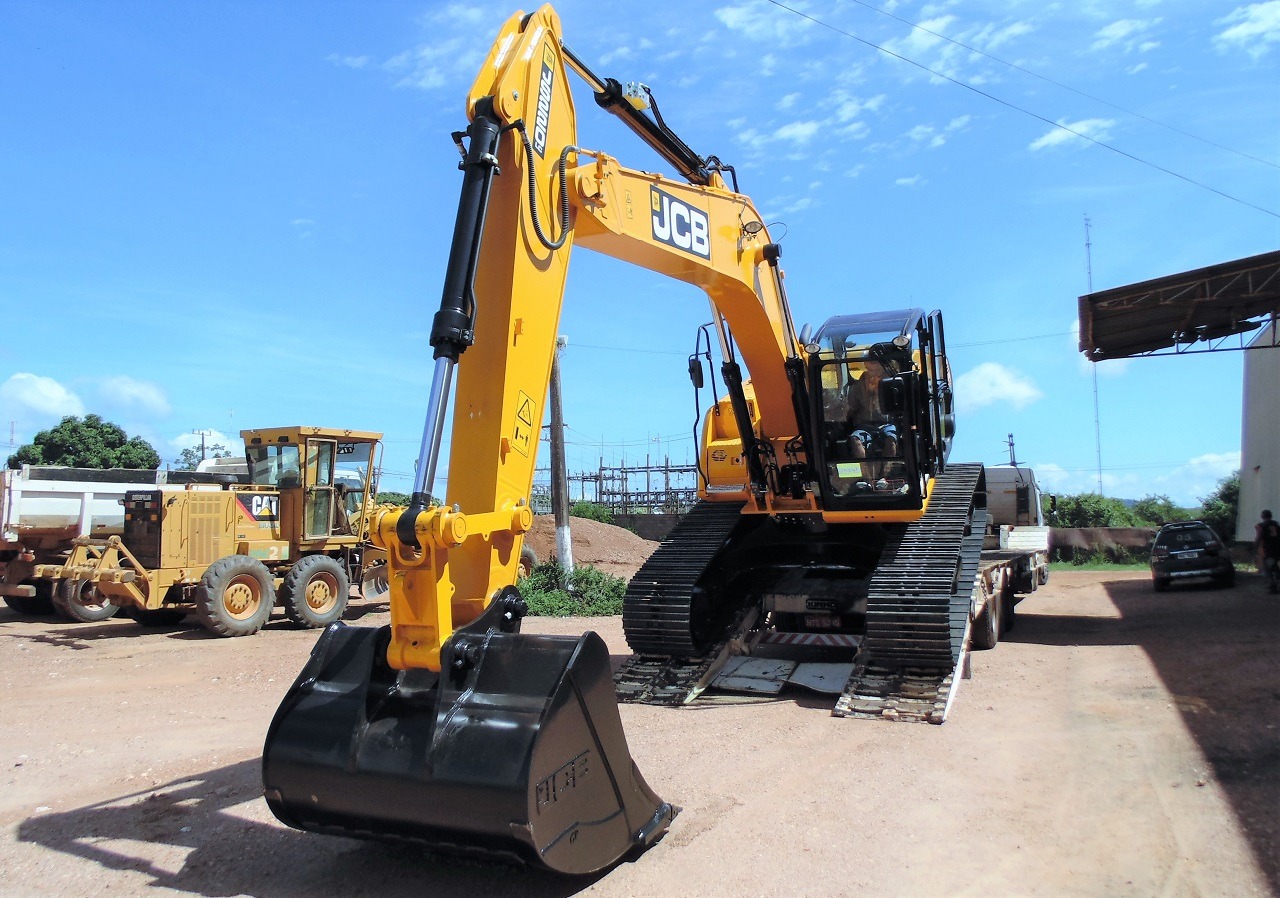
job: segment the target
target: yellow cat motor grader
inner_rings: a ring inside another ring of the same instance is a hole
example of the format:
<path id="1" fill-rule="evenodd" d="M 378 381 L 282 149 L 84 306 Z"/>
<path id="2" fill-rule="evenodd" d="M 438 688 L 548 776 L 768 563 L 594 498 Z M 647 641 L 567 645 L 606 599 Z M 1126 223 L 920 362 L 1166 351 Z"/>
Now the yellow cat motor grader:
<path id="1" fill-rule="evenodd" d="M 885 530 L 924 520 L 950 444 L 950 416 L 940 317 L 909 309 L 873 320 L 832 318 L 813 338 L 796 334 L 778 263 L 780 251 L 728 165 L 696 154 L 665 126 L 647 88 L 597 77 L 563 45 L 557 14 L 547 5 L 505 23 L 468 96 L 469 129 L 453 136 L 462 155 L 462 189 L 440 306 L 430 331 L 435 364 L 414 491 L 409 508 L 375 514 L 372 540 L 388 552 L 391 623 L 382 629 L 329 626 L 279 708 L 266 737 L 262 766 L 266 801 L 279 820 L 315 832 L 406 840 L 445 850 L 508 857 L 569 874 L 597 871 L 649 846 L 665 832 L 678 809 L 656 797 L 634 766 L 623 731 L 606 646 L 594 632 L 575 638 L 520 634 L 524 604 L 514 586 L 523 538 L 531 523 L 529 499 L 571 248 L 575 243 L 699 287 L 710 299 L 727 395 L 708 413 L 700 458 L 703 502 L 685 519 L 692 522 L 628 595 L 624 624 L 634 650 L 698 654 L 728 611 L 756 599 L 750 579 L 732 576 L 744 564 L 789 592 L 787 602 L 766 613 L 841 622 L 856 615 L 839 588 L 872 570 L 891 544 Z M 605 152 L 578 147 L 567 68 L 585 80 L 597 100 L 679 172 L 683 181 L 624 167 Z M 946 603 L 903 631 L 888 614 L 879 645 L 950 656 Z M 883 416 L 875 437 L 840 410 L 874 365 L 885 377 L 873 403 Z M 444 504 L 429 502 L 455 373 L 449 476 Z M 903 569 L 938 568 L 949 584 L 959 568 L 947 545 Z M 953 522 L 963 529 L 974 492 L 971 482 Z M 821 602 L 822 615 L 805 613 L 810 602 Z"/>
<path id="2" fill-rule="evenodd" d="M 386 554 L 368 544 L 381 433 L 317 427 L 285 427 L 243 431 L 249 482 L 228 475 L 223 483 L 196 483 L 126 491 L 123 533 L 118 536 L 77 538 L 66 562 L 38 566 L 34 575 L 58 582 L 62 604 L 73 611 L 76 603 L 111 602 L 144 625 L 174 624 L 192 610 L 207 629 L 223 637 L 254 634 L 266 623 L 278 599 L 291 620 L 303 627 L 323 627 L 342 617 L 353 579 L 365 590 L 378 578 L 377 561 Z"/>

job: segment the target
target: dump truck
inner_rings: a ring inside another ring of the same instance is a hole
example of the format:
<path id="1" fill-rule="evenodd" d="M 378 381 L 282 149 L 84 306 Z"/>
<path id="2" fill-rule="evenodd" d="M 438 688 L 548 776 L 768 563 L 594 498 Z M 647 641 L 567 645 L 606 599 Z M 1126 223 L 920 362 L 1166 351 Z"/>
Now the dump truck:
<path id="1" fill-rule="evenodd" d="M 111 617 L 119 610 L 108 601 L 79 601 L 69 606 L 63 599 L 66 590 L 60 578 L 35 578 L 36 565 L 59 565 L 71 555 L 75 538 L 102 540 L 123 534 L 125 493 L 169 486 L 181 489 L 217 490 L 237 479 L 224 473 L 182 472 L 147 469 L 92 469 L 58 466 L 25 466 L 0 472 L 0 594 L 7 605 L 22 614 L 49 614 L 55 610 L 72 621 L 97 621 Z"/>
<path id="2" fill-rule="evenodd" d="M 120 533 L 93 532 L 73 537 L 67 557 L 29 565 L 28 584 L 51 583 L 59 608 L 73 618 L 87 620 L 107 606 L 120 607 L 142 625 L 174 624 L 192 611 L 206 628 L 220 636 L 246 636 L 261 629 L 278 601 L 291 621 L 301 627 L 322 627 L 342 617 L 353 581 L 361 584 L 362 595 L 380 594 L 386 579 L 378 566 L 386 554 L 368 544 L 370 517 L 374 509 L 380 433 L 318 427 L 282 427 L 242 431 L 248 475 L 205 474 L 186 484 L 161 483 L 131 486 L 123 491 Z"/>

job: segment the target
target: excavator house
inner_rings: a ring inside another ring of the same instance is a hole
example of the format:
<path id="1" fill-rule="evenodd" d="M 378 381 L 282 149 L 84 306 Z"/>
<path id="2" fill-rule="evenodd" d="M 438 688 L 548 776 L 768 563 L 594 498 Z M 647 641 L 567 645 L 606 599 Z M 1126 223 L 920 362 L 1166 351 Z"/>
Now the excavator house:
<path id="1" fill-rule="evenodd" d="M 941 314 L 914 309 L 835 316 L 815 332 L 796 333 L 779 264 L 781 253 L 730 166 L 695 153 L 667 127 L 648 88 L 596 76 L 564 45 L 556 12 L 547 6 L 505 22 L 467 98 L 469 126 L 453 136 L 462 157 L 461 194 L 440 305 L 430 330 L 435 366 L 410 507 L 379 512 L 371 539 L 388 553 L 391 624 L 379 629 L 330 625 L 274 717 L 263 751 L 265 799 L 280 820 L 306 831 L 411 841 L 439 850 L 505 858 L 575 875 L 594 872 L 638 854 L 661 838 L 679 810 L 647 786 L 626 745 L 606 644 L 592 632 L 576 638 L 520 634 L 524 606 L 515 585 L 523 538 L 531 525 L 530 494 L 571 249 L 575 244 L 699 287 L 711 302 L 705 349 L 690 359 L 690 375 L 700 387 L 713 342 L 718 343 L 724 392 L 707 412 L 699 455 L 701 501 L 629 585 L 623 629 L 638 656 L 697 657 L 749 609 L 793 629 L 865 633 L 869 652 L 886 663 L 948 663 L 958 652 L 952 596 L 982 498 L 981 466 L 947 466 L 953 420 Z M 678 173 L 677 179 L 626 167 L 603 150 L 579 147 L 569 70 L 585 83 L 597 105 L 618 118 Z M 430 497 L 451 402 L 451 450 L 446 501 L 433 506 Z"/>

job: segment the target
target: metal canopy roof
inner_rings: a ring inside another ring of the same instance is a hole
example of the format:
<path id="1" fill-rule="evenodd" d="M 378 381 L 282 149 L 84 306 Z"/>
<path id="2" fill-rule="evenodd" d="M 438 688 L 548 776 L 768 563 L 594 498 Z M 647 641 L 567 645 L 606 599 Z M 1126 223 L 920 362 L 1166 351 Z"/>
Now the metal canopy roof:
<path id="1" fill-rule="evenodd" d="M 1079 296 L 1080 349 L 1093 361 L 1148 355 L 1246 349 L 1246 336 L 1280 314 L 1280 250 L 1126 286 Z"/>

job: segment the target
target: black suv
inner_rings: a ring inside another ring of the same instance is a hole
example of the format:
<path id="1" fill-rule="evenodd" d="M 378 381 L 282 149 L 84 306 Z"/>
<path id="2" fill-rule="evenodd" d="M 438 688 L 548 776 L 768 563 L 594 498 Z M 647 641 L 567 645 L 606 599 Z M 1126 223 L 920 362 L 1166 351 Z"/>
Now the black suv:
<path id="1" fill-rule="evenodd" d="M 1165 524 L 1156 535 L 1150 558 L 1153 586 L 1157 592 L 1167 589 L 1171 581 L 1206 577 L 1221 585 L 1234 584 L 1235 573 L 1229 550 L 1208 525 L 1198 520 Z"/>

